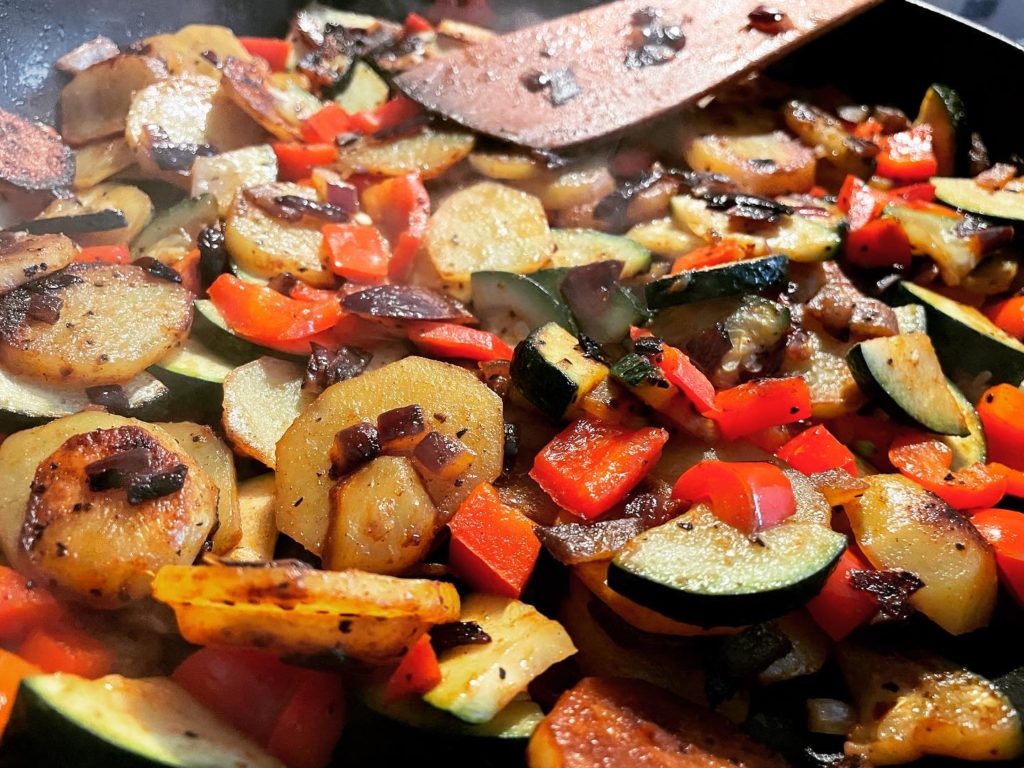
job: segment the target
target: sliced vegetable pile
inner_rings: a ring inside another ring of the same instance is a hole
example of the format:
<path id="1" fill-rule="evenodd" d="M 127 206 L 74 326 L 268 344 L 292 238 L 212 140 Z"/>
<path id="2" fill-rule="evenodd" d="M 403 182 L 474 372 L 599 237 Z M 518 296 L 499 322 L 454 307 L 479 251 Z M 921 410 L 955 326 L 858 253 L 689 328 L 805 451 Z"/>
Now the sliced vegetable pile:
<path id="1" fill-rule="evenodd" d="M 0 151 L 0 176 L 11 204 L 0 213 L 0 643 L 0 750 L 26 765 L 58 764 L 70 746 L 85 764 L 323 768 L 331 762 L 393 764 L 431 752 L 454 764 L 605 765 L 889 766 L 929 757 L 1019 761 L 1024 752 L 1022 662 L 1007 640 L 1024 626 L 1024 287 L 1017 224 L 1024 219 L 1024 181 L 1018 163 L 991 163 L 958 94 L 941 84 L 928 88 L 917 116 L 753 78 L 621 141 L 560 156 L 499 145 L 433 118 L 390 87 L 392 74 L 490 37 L 482 27 L 410 14 L 403 24 L 314 6 L 299 12 L 286 39 L 239 38 L 226 28 L 194 25 L 121 48 L 101 38 L 65 55 L 61 132 L 3 113 L 0 141 L 36 148 L 29 156 Z"/>

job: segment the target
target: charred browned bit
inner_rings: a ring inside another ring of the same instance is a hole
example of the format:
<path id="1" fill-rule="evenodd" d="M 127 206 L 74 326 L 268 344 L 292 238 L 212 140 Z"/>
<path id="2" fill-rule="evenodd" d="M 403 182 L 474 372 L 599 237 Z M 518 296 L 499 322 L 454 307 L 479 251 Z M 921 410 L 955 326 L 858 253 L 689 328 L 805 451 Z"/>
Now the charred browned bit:
<path id="1" fill-rule="evenodd" d="M 63 306 L 63 299 L 55 293 L 43 292 L 31 292 L 26 314 L 28 318 L 50 325 L 56 324 L 59 319 L 60 313 Z"/>
<path id="2" fill-rule="evenodd" d="M 369 422 L 363 421 L 340 431 L 336 435 L 330 451 L 331 467 L 331 477 L 335 479 L 339 478 L 350 472 L 359 466 L 377 457 L 381 453 L 381 448 L 376 427 Z"/>
<path id="3" fill-rule="evenodd" d="M 520 433 L 517 425 L 506 421 L 503 425 L 503 460 L 502 475 L 506 476 L 511 472 L 515 465 L 520 451 Z"/>
<path id="4" fill-rule="evenodd" d="M 546 71 L 535 71 L 528 73 L 522 77 L 523 84 L 530 92 L 538 92 L 547 90 L 549 101 L 555 106 L 562 106 L 578 96 L 582 93 L 574 72 L 570 66 Z"/>
<path id="5" fill-rule="evenodd" d="M 318 392 L 341 381 L 353 378 L 363 372 L 372 358 L 372 354 L 356 347 L 343 346 L 333 351 L 314 342 L 311 344 L 312 352 L 307 363 L 303 387 Z"/>
<path id="6" fill-rule="evenodd" d="M 870 571 L 866 570 L 852 570 L 847 575 L 852 588 L 871 594 L 878 602 L 881 616 L 894 620 L 905 620 L 913 613 L 913 607 L 908 603 L 913 594 L 925 586 L 924 582 L 914 574 L 899 570 Z"/>
<path id="7" fill-rule="evenodd" d="M 440 432 L 431 432 L 420 441 L 413 452 L 413 456 L 427 474 L 444 479 L 453 479 L 464 473 L 475 459 L 475 454 L 463 443 L 459 440 L 448 436 Z"/>
<path id="8" fill-rule="evenodd" d="M 182 276 L 176 270 L 153 257 L 149 256 L 144 256 L 135 260 L 132 264 L 143 269 L 153 277 L 170 282 L 177 283 L 182 283 Z"/>
<path id="9" fill-rule="evenodd" d="M 493 642 L 491 637 L 476 621 L 458 622 L 436 625 L 430 631 L 430 642 L 436 654 L 447 650 L 465 645 L 478 645 Z"/>
<path id="10" fill-rule="evenodd" d="M 186 172 L 190 170 L 198 157 L 211 156 L 216 154 L 216 150 L 208 144 L 186 143 L 176 143 L 171 140 L 163 129 L 158 126 L 146 125 L 144 129 L 145 137 L 144 139 L 152 159 L 161 170 Z"/>
<path id="11" fill-rule="evenodd" d="M 390 453 L 405 453 L 413 450 L 426 434 L 427 430 L 425 414 L 419 405 L 414 404 L 382 412 L 377 419 L 377 429 L 382 451 Z"/>
<path id="12" fill-rule="evenodd" d="M 629 34 L 629 45 L 624 63 L 626 67 L 634 69 L 663 64 L 672 60 L 686 45 L 686 38 L 681 23 L 666 22 L 663 17 L 663 10 L 652 7 L 647 7 L 634 13 L 632 19 L 632 28 Z"/>
<path id="13" fill-rule="evenodd" d="M 220 275 L 228 271 L 230 262 L 226 246 L 223 230 L 218 226 L 207 226 L 198 234 L 197 245 L 200 253 L 199 272 L 204 292 Z"/>
<path id="14" fill-rule="evenodd" d="M 777 35 L 792 30 L 794 25 L 786 13 L 774 8 L 764 5 L 758 5 L 748 16 L 751 28 L 766 34 Z"/>
<path id="15" fill-rule="evenodd" d="M 441 292 L 417 286 L 407 285 L 383 285 L 371 287 L 346 296 L 341 303 L 344 309 L 357 315 L 371 319 L 441 321 L 460 323 L 473 323 L 477 319 L 458 301 Z"/>

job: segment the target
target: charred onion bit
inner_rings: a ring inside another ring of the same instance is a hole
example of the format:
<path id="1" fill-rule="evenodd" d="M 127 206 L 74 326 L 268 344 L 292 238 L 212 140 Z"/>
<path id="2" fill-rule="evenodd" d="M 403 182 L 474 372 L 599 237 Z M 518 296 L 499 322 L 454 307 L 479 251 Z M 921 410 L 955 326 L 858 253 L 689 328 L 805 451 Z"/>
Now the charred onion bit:
<path id="1" fill-rule="evenodd" d="M 297 212 L 299 218 L 306 216 L 328 222 L 348 222 L 349 214 L 343 209 L 327 203 L 323 203 L 296 195 L 284 195 L 274 198 L 274 203 L 284 209 Z"/>
<path id="2" fill-rule="evenodd" d="M 503 461 L 502 474 L 507 476 L 511 472 L 514 467 L 519 454 L 521 443 L 519 429 L 517 425 L 506 421 L 503 426 Z"/>
<path id="3" fill-rule="evenodd" d="M 69 235 L 92 232 L 98 232 L 124 228 L 128 225 L 128 220 L 122 211 L 115 209 L 105 209 L 100 211 L 39 219 L 23 222 L 9 228 L 10 230 L 26 232 L 30 234 L 65 234 Z"/>
<path id="4" fill-rule="evenodd" d="M 181 283 L 182 279 L 180 274 L 176 270 L 153 257 L 149 256 L 144 256 L 132 262 L 133 265 L 141 268 L 153 277 L 175 283 Z"/>
<path id="5" fill-rule="evenodd" d="M 668 63 L 685 47 L 686 39 L 681 24 L 666 23 L 663 18 L 663 10 L 651 7 L 647 7 L 634 13 L 632 19 L 632 28 L 629 35 L 629 47 L 625 59 L 625 65 L 629 68 L 640 68 Z"/>
<path id="6" fill-rule="evenodd" d="M 425 414 L 420 406 L 414 404 L 381 413 L 377 419 L 377 429 L 381 446 L 384 451 L 391 453 L 411 451 L 425 435 L 427 427 Z"/>
<path id="7" fill-rule="evenodd" d="M 373 319 L 441 321 L 459 323 L 475 323 L 475 317 L 459 302 L 443 293 L 425 288 L 406 285 L 383 285 L 372 287 L 346 296 L 341 303 L 345 310 L 361 316 Z"/>
<path id="8" fill-rule="evenodd" d="M 331 476 L 335 479 L 339 478 L 352 471 L 359 466 L 377 457 L 381 452 L 381 446 L 377 430 L 373 424 L 364 421 L 342 430 L 337 433 L 330 451 L 331 467 Z"/>
<path id="9" fill-rule="evenodd" d="M 47 190 L 68 186 L 72 181 L 75 170 L 74 155 L 55 130 L 40 123 L 33 122 L 0 109 L 0 180 L 22 189 L 34 191 Z"/>
<path id="10" fill-rule="evenodd" d="M 915 610 L 908 602 L 913 594 L 925 586 L 924 582 L 914 574 L 905 571 L 895 570 L 876 571 L 872 570 L 852 570 L 847 574 L 852 587 L 872 595 L 878 601 L 881 615 L 892 620 L 907 620 Z"/>
<path id="11" fill-rule="evenodd" d="M 475 621 L 468 621 L 435 625 L 430 632 L 430 641 L 435 653 L 441 653 L 456 647 L 467 645 L 478 645 L 492 643 L 492 637 Z"/>
<path id="12" fill-rule="evenodd" d="M 53 293 L 45 293 L 31 292 L 26 314 L 29 319 L 36 320 L 53 326 L 59 320 L 60 312 L 63 306 L 63 300 L 60 296 Z"/>
<path id="13" fill-rule="evenodd" d="M 145 141 L 148 147 L 150 155 L 160 170 L 184 172 L 190 171 L 197 158 L 203 156 L 211 156 L 216 154 L 216 150 L 208 144 L 185 143 L 181 144 L 172 142 L 165 131 L 158 126 L 146 125 L 144 129 L 146 134 Z"/>
<path id="14" fill-rule="evenodd" d="M 117 414 L 123 414 L 130 410 L 130 404 L 127 394 L 122 386 L 116 384 L 87 387 L 85 393 L 90 403 L 104 407 L 107 411 Z"/>
<path id="15" fill-rule="evenodd" d="M 28 283 L 16 289 L 9 291 L 0 298 L 0 338 L 13 338 L 28 319 L 34 320 L 52 325 L 57 322 L 64 303 L 58 292 L 72 285 L 83 282 L 81 278 L 75 275 L 59 272 Z"/>
<path id="16" fill-rule="evenodd" d="M 763 5 L 758 5 L 748 16 L 751 28 L 766 34 L 775 35 L 792 30 L 794 26 L 791 20 L 785 12 Z"/>
<path id="17" fill-rule="evenodd" d="M 179 463 L 165 469 L 160 466 L 159 458 L 172 458 L 153 441 L 151 445 L 139 445 L 87 465 L 85 469 L 91 491 L 97 492 L 125 488 L 128 503 L 133 506 L 180 491 L 184 486 L 188 467 Z M 154 453 L 157 448 L 163 456 L 158 458 Z"/>
<path id="18" fill-rule="evenodd" d="M 582 91 L 578 83 L 574 72 L 570 66 L 543 72 L 539 71 L 533 71 L 523 76 L 522 81 L 527 90 L 535 93 L 547 89 L 550 102 L 555 106 L 562 106 L 580 95 Z"/>
<path id="19" fill-rule="evenodd" d="M 311 344 L 312 352 L 307 363 L 303 387 L 321 391 L 341 381 L 353 378 L 363 372 L 372 358 L 371 353 L 355 347 L 342 346 L 336 352 L 314 342 Z"/>
<path id="20" fill-rule="evenodd" d="M 207 226 L 199 233 L 197 244 L 200 254 L 199 270 L 204 291 L 219 276 L 229 270 L 229 258 L 225 243 L 224 232 L 217 226 Z"/>
<path id="21" fill-rule="evenodd" d="M 475 454 L 461 441 L 438 432 L 430 432 L 419 443 L 414 450 L 413 455 L 426 473 L 442 479 L 454 479 L 466 471 L 475 459 Z"/>

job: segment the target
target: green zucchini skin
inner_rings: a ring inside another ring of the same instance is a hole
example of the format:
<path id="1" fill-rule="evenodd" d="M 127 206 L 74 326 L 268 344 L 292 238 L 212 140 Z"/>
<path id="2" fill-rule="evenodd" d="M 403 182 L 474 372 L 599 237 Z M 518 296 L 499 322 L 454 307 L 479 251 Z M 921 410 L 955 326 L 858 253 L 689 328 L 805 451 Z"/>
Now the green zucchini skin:
<path id="1" fill-rule="evenodd" d="M 935 177 L 931 181 L 935 188 L 936 198 L 943 202 L 960 210 L 969 212 L 992 218 L 1024 222 L 1024 194 L 1003 190 L 994 191 L 983 188 L 971 178 Z"/>
<path id="2" fill-rule="evenodd" d="M 978 311 L 915 284 L 903 281 L 896 284 L 884 296 L 889 304 L 898 305 L 914 303 L 924 305 L 929 334 L 948 375 L 963 374 L 974 376 L 986 372 L 991 373 L 991 384 L 1009 383 L 1017 387 L 1024 379 L 1024 345 L 1004 332 Z"/>
<path id="3" fill-rule="evenodd" d="M 987 459 L 987 441 L 982 423 L 974 406 L 958 387 L 952 382 L 948 382 L 949 389 L 962 413 L 969 432 L 966 436 L 942 436 L 942 440 L 953 452 L 953 469 L 958 470 L 979 463 L 985 463 Z"/>
<path id="4" fill-rule="evenodd" d="M 942 84 L 933 84 L 928 89 L 922 101 L 916 123 L 927 123 L 933 127 L 933 143 L 939 166 L 939 174 L 967 173 L 969 162 L 970 134 L 965 106 L 957 91 L 950 87 Z"/>
<path id="5" fill-rule="evenodd" d="M 646 285 L 647 306 L 653 310 L 728 296 L 763 293 L 783 288 L 788 280 L 788 258 L 782 255 L 772 255 L 713 267 L 685 272 L 655 280 Z"/>
<path id="6" fill-rule="evenodd" d="M 299 362 L 301 358 L 268 348 L 247 340 L 236 334 L 229 328 L 212 302 L 204 299 L 198 299 L 194 302 L 195 308 L 192 330 L 192 334 L 201 344 L 227 363 L 234 365 L 241 365 L 263 356 L 267 356 Z"/>
<path id="7" fill-rule="evenodd" d="M 559 297 L 557 283 L 553 289 L 543 283 L 537 276 L 495 271 L 481 271 L 473 274 L 471 278 L 474 311 L 481 320 L 485 328 L 504 336 L 510 325 L 518 321 L 524 323 L 531 331 L 550 322 L 556 323 L 571 333 L 576 333 L 576 325 L 568 309 Z"/>
<path id="8" fill-rule="evenodd" d="M 139 234 L 131 244 L 133 256 L 143 256 L 147 250 L 163 239 L 182 231 L 188 232 L 194 239 L 204 227 L 216 224 L 218 220 L 218 210 L 216 198 L 211 194 L 204 194 L 194 198 L 188 198 L 171 207 L 153 219 Z"/>
<path id="9" fill-rule="evenodd" d="M 623 262 L 622 277 L 631 277 L 649 269 L 652 259 L 651 251 L 639 243 L 625 237 L 587 229 L 556 229 L 551 232 L 557 246 L 552 260 L 556 267 L 569 267 L 611 260 Z"/>

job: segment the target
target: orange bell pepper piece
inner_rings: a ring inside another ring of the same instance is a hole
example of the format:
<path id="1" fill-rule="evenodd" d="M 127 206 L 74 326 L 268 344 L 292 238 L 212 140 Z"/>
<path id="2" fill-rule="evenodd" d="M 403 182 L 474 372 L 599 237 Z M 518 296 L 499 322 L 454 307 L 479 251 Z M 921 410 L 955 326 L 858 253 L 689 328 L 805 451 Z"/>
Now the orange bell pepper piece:
<path id="1" fill-rule="evenodd" d="M 994 508 L 974 510 L 969 520 L 994 549 L 1001 582 L 1020 605 L 1024 605 L 1024 514 L 1016 511 Z"/>
<path id="2" fill-rule="evenodd" d="M 25 678 L 43 673 L 39 668 L 15 654 L 0 648 L 0 738 L 1 740 L 11 715 L 20 683 Z"/>
<path id="3" fill-rule="evenodd" d="M 796 504 L 790 481 L 777 466 L 764 462 L 727 462 L 705 459 L 682 474 L 673 487 L 672 498 L 689 504 L 708 503 L 714 514 L 724 522 L 749 535 L 777 525 L 795 513 Z"/>
<path id="4" fill-rule="evenodd" d="M 426 232 L 430 214 L 430 198 L 419 174 L 415 173 L 389 179 L 366 188 L 362 194 L 362 204 L 365 211 L 386 236 L 391 245 L 392 255 L 389 267 L 389 278 L 400 283 L 408 278 Z"/>
<path id="5" fill-rule="evenodd" d="M 984 312 L 993 323 L 1010 335 L 1020 340 L 1024 340 L 1024 296 L 1014 296 L 989 307 Z"/>
<path id="6" fill-rule="evenodd" d="M 388 277 L 391 254 L 387 244 L 375 226 L 352 223 L 326 224 L 322 229 L 324 237 L 323 247 L 327 255 L 328 265 L 332 271 L 348 280 L 358 283 L 379 283 L 385 281 Z"/>
<path id="7" fill-rule="evenodd" d="M 329 765 L 345 726 L 345 693 L 342 677 L 333 673 L 297 668 L 293 672 L 294 688 L 269 735 L 266 744 L 268 751 L 290 768 L 325 768 Z"/>
<path id="8" fill-rule="evenodd" d="M 881 176 L 903 183 L 911 183 L 925 181 L 938 173 L 938 164 L 933 145 L 933 130 L 929 124 L 921 124 L 899 133 L 880 139 L 881 150 L 876 158 L 876 172 Z"/>
<path id="9" fill-rule="evenodd" d="M 275 142 L 271 144 L 277 158 L 278 166 L 278 178 L 282 181 L 296 181 L 310 177 L 313 168 L 330 164 L 338 158 L 338 147 L 332 144 L 304 144 L 297 142 Z"/>
<path id="10" fill-rule="evenodd" d="M 775 456 L 804 474 L 809 475 L 833 469 L 842 469 L 854 476 L 859 475 L 853 453 L 844 445 L 822 424 L 803 431 L 776 451 Z"/>
<path id="11" fill-rule="evenodd" d="M 425 694 L 440 683 L 442 675 L 438 660 L 430 641 L 429 635 L 422 635 L 411 647 L 387 681 L 384 698 L 391 703 L 412 694 Z"/>
<path id="12" fill-rule="evenodd" d="M 879 607 L 876 599 L 866 591 L 855 589 L 850 582 L 849 575 L 851 571 L 875 570 L 853 550 L 847 549 L 830 575 L 820 593 L 807 603 L 807 610 L 818 625 L 835 641 L 842 640 L 858 627 L 868 622 L 878 611 Z"/>
<path id="13" fill-rule="evenodd" d="M 717 393 L 715 410 L 704 414 L 717 423 L 723 437 L 733 440 L 769 427 L 795 422 L 811 417 L 811 401 L 809 389 L 800 377 L 766 379 L 745 383 Z"/>
<path id="14" fill-rule="evenodd" d="M 292 45 L 290 41 L 275 38 L 257 37 L 240 37 L 239 41 L 249 53 L 266 61 L 272 71 L 281 72 L 286 70 L 292 51 Z"/>
<path id="15" fill-rule="evenodd" d="M 92 679 L 104 676 L 111 671 L 113 660 L 112 651 L 90 634 L 72 626 L 38 627 L 31 632 L 19 648 L 18 652 L 21 657 L 47 673 L 62 672 Z"/>
<path id="16" fill-rule="evenodd" d="M 978 414 L 984 429 L 988 446 L 988 456 L 990 461 L 1004 464 L 1016 470 L 1024 471 L 1024 392 L 1009 384 L 1000 384 L 986 391 L 977 405 Z"/>
<path id="17" fill-rule="evenodd" d="M 705 414 L 715 408 L 716 400 L 716 395 L 714 387 L 710 380 L 691 361 L 682 351 L 663 343 L 659 367 L 669 382 L 679 388 L 697 408 L 700 413 Z"/>
<path id="18" fill-rule="evenodd" d="M 314 114 L 302 121 L 301 130 L 303 139 L 310 144 L 332 144 L 340 134 L 350 133 L 355 130 L 353 117 L 335 102 L 329 102 Z"/>
<path id="19" fill-rule="evenodd" d="M 131 263 L 132 259 L 128 246 L 124 244 L 114 245 L 92 246 L 82 248 L 76 258 L 77 262 L 88 263 L 125 264 Z"/>
<path id="20" fill-rule="evenodd" d="M 966 509 L 994 506 L 1005 494 L 1007 480 L 981 463 L 955 471 L 951 471 L 953 457 L 951 449 L 944 443 L 925 434 L 908 431 L 898 435 L 889 450 L 889 460 L 900 472 L 944 500 L 956 509 Z"/>
<path id="21" fill-rule="evenodd" d="M 844 246 L 845 257 L 852 263 L 869 268 L 883 268 L 895 266 L 908 267 L 912 261 L 912 248 L 908 237 L 899 222 L 893 219 L 883 218 L 869 222 L 858 228 L 851 228 L 847 235 Z"/>
<path id="22" fill-rule="evenodd" d="M 725 239 L 716 244 L 701 247 L 680 256 L 674 261 L 671 270 L 671 274 L 676 274 L 697 269 L 715 266 L 745 259 L 747 255 L 746 248 L 732 240 Z"/>

